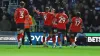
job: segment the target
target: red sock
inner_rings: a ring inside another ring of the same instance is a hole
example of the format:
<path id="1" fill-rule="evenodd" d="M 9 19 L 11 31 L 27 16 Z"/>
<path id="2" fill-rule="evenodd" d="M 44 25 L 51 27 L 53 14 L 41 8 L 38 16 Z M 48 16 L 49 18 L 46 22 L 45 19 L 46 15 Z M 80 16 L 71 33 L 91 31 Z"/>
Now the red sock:
<path id="1" fill-rule="evenodd" d="M 56 37 L 54 35 L 52 39 L 53 43 L 57 42 L 56 41 Z"/>
<path id="2" fill-rule="evenodd" d="M 75 42 L 74 38 L 70 38 L 70 41 L 71 43 Z"/>
<path id="3" fill-rule="evenodd" d="M 52 37 L 48 36 L 46 41 L 50 40 L 50 38 Z"/>
<path id="4" fill-rule="evenodd" d="M 19 43 L 21 37 L 22 39 L 24 35 L 25 34 L 22 33 L 18 34 L 17 38 L 18 40 Z"/>
<path id="5" fill-rule="evenodd" d="M 45 37 L 43 37 L 43 44 L 45 41 Z"/>
<path id="6" fill-rule="evenodd" d="M 20 38 L 23 38 L 24 34 L 22 32 L 20 35 Z"/>
<path id="7" fill-rule="evenodd" d="M 20 38 L 20 34 L 18 34 L 17 37 L 18 43 L 20 40 L 19 41 Z"/>
<path id="8" fill-rule="evenodd" d="M 59 36 L 58 38 L 58 42 L 62 41 L 61 40 Z"/>

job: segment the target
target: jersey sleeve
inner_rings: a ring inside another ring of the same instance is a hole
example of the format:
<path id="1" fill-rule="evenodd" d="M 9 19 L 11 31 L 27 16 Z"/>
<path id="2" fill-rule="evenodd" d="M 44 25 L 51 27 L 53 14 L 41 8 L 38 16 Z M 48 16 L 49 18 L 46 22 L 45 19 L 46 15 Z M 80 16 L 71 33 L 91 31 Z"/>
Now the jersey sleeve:
<path id="1" fill-rule="evenodd" d="M 73 17 L 71 21 L 73 24 L 74 22 L 75 18 Z"/>
<path id="2" fill-rule="evenodd" d="M 14 21 L 16 22 L 17 19 L 18 9 L 16 9 L 14 15 Z"/>
<path id="3" fill-rule="evenodd" d="M 55 16 L 57 23 L 58 21 L 58 19 L 59 15 L 57 13 Z"/>
<path id="4" fill-rule="evenodd" d="M 29 20 L 30 18 L 29 23 L 31 25 L 33 25 L 32 18 L 33 17 L 29 16 Z"/>
<path id="5" fill-rule="evenodd" d="M 66 24 L 69 22 L 68 17 L 69 16 L 65 15 L 66 20 Z"/>
<path id="6" fill-rule="evenodd" d="M 40 12 L 37 10 L 35 10 L 36 13 L 40 15 L 43 15 L 44 13 L 45 12 Z"/>
<path id="7" fill-rule="evenodd" d="M 25 18 L 25 19 L 29 19 L 29 13 L 27 9 L 25 11 L 25 16 L 24 14 Z"/>

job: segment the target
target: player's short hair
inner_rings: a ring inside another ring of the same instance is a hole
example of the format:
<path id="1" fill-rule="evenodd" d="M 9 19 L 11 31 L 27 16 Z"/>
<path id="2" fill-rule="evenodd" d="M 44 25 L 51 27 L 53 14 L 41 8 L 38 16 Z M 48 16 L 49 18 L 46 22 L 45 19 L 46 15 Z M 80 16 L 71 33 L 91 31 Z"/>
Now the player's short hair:
<path id="1" fill-rule="evenodd" d="M 53 7 L 51 10 L 55 10 Z"/>
<path id="2" fill-rule="evenodd" d="M 76 16 L 79 17 L 80 17 L 80 12 L 76 12 Z"/>
<path id="3" fill-rule="evenodd" d="M 53 8 L 52 7 L 51 11 L 54 10 L 52 11 L 57 11 Z"/>
<path id="4" fill-rule="evenodd" d="M 45 10 L 49 10 L 49 7 L 46 7 Z"/>
<path id="5" fill-rule="evenodd" d="M 59 11 L 60 13 L 64 12 L 64 8 L 60 8 Z"/>
<path id="6" fill-rule="evenodd" d="M 21 1 L 20 4 L 21 7 L 24 7 L 25 6 L 25 2 L 23 1 Z"/>
<path id="7" fill-rule="evenodd" d="M 51 9 L 49 7 L 45 7 L 45 11 L 49 11 Z"/>

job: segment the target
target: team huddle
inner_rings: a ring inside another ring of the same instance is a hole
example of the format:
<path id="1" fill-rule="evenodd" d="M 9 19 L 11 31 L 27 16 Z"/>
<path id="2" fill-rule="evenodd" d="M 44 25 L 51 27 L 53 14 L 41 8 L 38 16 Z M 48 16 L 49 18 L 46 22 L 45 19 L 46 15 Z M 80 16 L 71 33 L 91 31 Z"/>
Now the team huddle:
<path id="1" fill-rule="evenodd" d="M 45 8 L 45 12 L 40 12 L 34 8 L 34 10 L 32 11 L 34 11 L 38 14 L 43 16 L 44 23 L 43 30 L 43 34 L 44 32 L 43 37 L 43 43 L 44 47 L 48 47 L 47 43 L 50 39 L 51 37 L 53 42 L 53 47 L 56 47 L 56 33 L 58 36 L 58 40 L 57 38 L 59 45 L 60 49 L 62 47 L 62 43 L 60 37 L 61 33 L 64 39 L 64 41 L 68 41 L 67 40 L 66 34 L 69 33 L 70 41 L 71 45 L 75 47 L 76 47 L 75 41 L 75 37 L 78 32 L 81 32 L 82 28 L 82 19 L 80 17 L 80 12 L 77 12 L 75 17 L 72 17 L 70 26 L 67 28 L 66 25 L 70 22 L 67 15 L 66 14 L 63 8 L 60 8 L 58 13 L 55 13 L 55 9 L 54 8 L 50 9 L 51 8 L 47 7 Z M 16 9 L 14 16 L 15 21 L 17 26 L 18 36 L 17 35 L 18 43 L 18 47 L 20 50 L 22 39 L 24 35 L 25 21 L 29 21 L 29 15 L 28 10 L 24 8 L 25 4 L 22 0 L 20 3 L 20 7 Z M 49 33 L 47 38 L 45 41 L 46 33 Z M 66 29 L 69 29 L 67 32 Z M 31 42 L 30 44 L 32 44 Z"/>

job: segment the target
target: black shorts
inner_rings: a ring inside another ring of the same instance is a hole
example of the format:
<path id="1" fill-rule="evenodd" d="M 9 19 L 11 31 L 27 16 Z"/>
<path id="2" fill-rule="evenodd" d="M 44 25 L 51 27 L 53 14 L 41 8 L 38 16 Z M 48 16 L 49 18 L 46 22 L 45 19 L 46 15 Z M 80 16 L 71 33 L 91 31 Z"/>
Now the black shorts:
<path id="1" fill-rule="evenodd" d="M 66 33 L 66 30 L 64 30 L 58 29 L 58 33 L 62 33 L 65 37 Z"/>
<path id="2" fill-rule="evenodd" d="M 78 32 L 70 32 L 69 35 L 70 37 L 75 38 L 75 37 L 77 33 Z"/>
<path id="3" fill-rule="evenodd" d="M 43 32 L 46 33 L 50 33 L 52 31 L 52 27 L 50 26 L 44 25 L 44 29 Z"/>
<path id="4" fill-rule="evenodd" d="M 17 29 L 24 29 L 24 23 L 19 23 L 17 24 L 16 25 Z"/>

